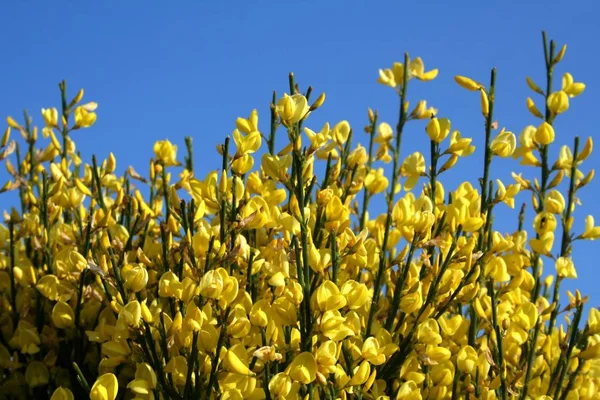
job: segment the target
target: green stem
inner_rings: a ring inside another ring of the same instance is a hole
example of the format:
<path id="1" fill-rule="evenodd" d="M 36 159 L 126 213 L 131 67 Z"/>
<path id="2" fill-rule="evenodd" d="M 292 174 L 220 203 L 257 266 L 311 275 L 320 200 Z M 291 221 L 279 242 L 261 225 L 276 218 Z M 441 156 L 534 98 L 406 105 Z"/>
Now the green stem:
<path id="1" fill-rule="evenodd" d="M 220 225 L 220 239 L 221 245 L 225 243 L 226 237 L 226 228 L 225 223 L 226 217 L 226 213 L 227 193 L 220 193 L 221 197 Z M 228 156 L 230 138 L 227 137 L 223 146 L 222 177 L 223 180 L 226 175 L 228 168 L 228 162 L 229 154 Z"/>
<path id="2" fill-rule="evenodd" d="M 169 220 L 171 213 L 170 200 L 167 180 L 166 167 L 165 165 L 162 165 L 161 173 L 162 179 L 162 184 L 163 194 L 165 201 L 165 223 Z"/>
<path id="3" fill-rule="evenodd" d="M 542 33 L 546 71 L 546 92 L 545 101 L 546 105 L 545 112 L 545 121 L 551 125 L 553 119 L 551 111 L 547 104 L 547 99 L 551 92 L 552 88 L 552 73 L 553 71 L 552 60 L 554 56 L 554 50 L 555 46 L 554 41 L 550 41 L 550 49 L 548 49 L 548 40 L 545 32 Z M 548 165 L 548 146 L 546 145 L 540 149 L 540 153 L 542 161 L 541 182 L 541 186 L 539 192 L 539 202 L 537 210 L 538 214 L 544 210 L 544 201 L 549 172 Z M 531 374 L 539 332 L 541 329 L 541 322 L 538 320 L 535 327 L 534 334 L 529 351 L 529 361 L 526 368 L 525 382 L 528 382 Z M 533 291 L 532 302 L 536 302 L 538 296 L 540 291 L 541 281 L 539 275 L 539 255 L 536 255 L 533 261 L 532 272 L 535 282 Z M 526 384 L 523 389 L 521 396 L 522 400 L 526 398 L 528 391 L 528 385 Z"/>
<path id="4" fill-rule="evenodd" d="M 186 167 L 185 168 L 192 173 L 194 172 L 193 157 L 193 150 L 192 137 L 188 136 L 186 137 L 185 138 L 185 142 L 187 150 L 187 155 L 185 159 L 185 163 Z"/>
<path id="5" fill-rule="evenodd" d="M 211 371 L 209 379 L 209 383 L 207 389 L 205 393 L 205 399 L 210 399 L 214 385 L 216 384 L 217 373 L 217 369 L 219 361 L 220 352 L 223 345 L 225 337 L 226 327 L 222 325 L 217 344 L 215 355 L 212 362 Z M 222 317 L 224 323 L 225 318 L 229 313 L 229 307 L 227 309 Z"/>
<path id="6" fill-rule="evenodd" d="M 72 365 L 76 373 L 78 381 L 85 391 L 87 395 L 88 394 L 90 393 L 90 387 L 84 375 L 76 362 L 73 362 Z"/>
<path id="7" fill-rule="evenodd" d="M 96 156 L 92 155 L 92 176 L 94 183 L 95 181 L 95 186 L 97 193 L 96 193 L 99 204 L 104 211 L 108 212 L 106 205 L 104 201 L 102 190 L 102 186 L 98 171 Z"/>
<path id="8" fill-rule="evenodd" d="M 17 311 L 16 292 L 17 291 L 14 273 L 15 265 L 15 249 L 14 226 L 14 222 L 11 217 L 8 224 L 9 226 L 10 250 L 10 265 L 9 272 L 11 292 L 11 300 L 12 316 L 13 326 L 16 330 L 19 319 Z"/>
<path id="9" fill-rule="evenodd" d="M 410 270 L 410 266 L 416 247 L 418 235 L 415 234 L 411 243 L 409 251 L 400 279 L 397 280 L 394 291 L 392 299 L 392 304 L 388 311 L 387 319 L 385 325 L 385 329 L 392 333 L 395 318 L 400 304 L 401 296 L 404 285 L 407 279 L 408 271 Z"/>
<path id="10" fill-rule="evenodd" d="M 339 257 L 337 245 L 337 241 L 335 232 L 331 231 L 333 232 L 330 232 L 331 252 L 332 268 L 332 282 L 337 285 L 338 265 L 338 257 Z"/>
<path id="11" fill-rule="evenodd" d="M 374 117 L 369 130 L 370 137 L 369 138 L 368 157 L 366 165 L 367 171 L 371 170 L 373 159 L 372 155 L 375 132 L 377 124 L 378 117 L 378 113 L 375 113 Z M 371 196 L 369 192 L 366 187 L 363 190 L 363 206 L 360 221 L 360 228 L 361 232 L 364 228 L 366 223 L 366 216 L 368 209 L 370 198 Z"/>
<path id="12" fill-rule="evenodd" d="M 277 128 L 277 123 L 276 100 L 276 91 L 273 91 L 272 98 L 270 106 L 270 131 L 268 141 L 268 150 L 270 155 L 275 155 L 275 136 Z"/>
<path id="13" fill-rule="evenodd" d="M 487 192 L 489 176 L 489 172 L 493 154 L 490 146 L 491 138 L 491 134 L 493 126 L 493 115 L 495 99 L 496 68 L 491 69 L 490 87 L 487 96 L 488 96 L 489 108 L 488 114 L 486 118 L 485 131 L 485 143 L 484 166 L 484 175 L 481 183 L 482 191 L 481 212 L 484 213 L 487 209 Z"/>
<path id="14" fill-rule="evenodd" d="M 295 170 L 296 184 L 296 194 L 299 206 L 300 215 L 301 237 L 301 249 L 304 283 L 304 288 L 305 316 L 306 327 L 305 328 L 306 336 L 302 338 L 302 347 L 304 351 L 310 351 L 312 345 L 311 341 L 312 329 L 312 315 L 309 302 L 311 295 L 309 284 L 311 277 L 310 260 L 308 250 L 308 222 L 305 216 L 304 207 L 304 190 L 303 168 L 304 164 L 302 156 L 298 150 L 294 150 L 294 161 L 296 166 Z M 296 136 L 293 137 L 295 143 Z"/>
<path id="15" fill-rule="evenodd" d="M 495 290 L 492 278 L 488 283 L 488 290 L 490 294 L 492 306 L 492 323 L 496 338 L 496 344 L 497 348 L 496 355 L 496 361 L 497 365 L 500 370 L 501 386 L 501 395 L 503 400 L 506 400 L 508 393 L 507 394 L 506 377 L 504 371 L 505 367 L 503 357 L 503 337 L 498 323 L 497 310 L 497 302 Z"/>
<path id="16" fill-rule="evenodd" d="M 560 374 L 554 394 L 554 399 L 558 399 L 567 372 L 569 368 L 569 364 L 571 357 L 572 352 L 575 346 L 577 340 L 578 328 L 583 312 L 583 304 L 578 304 L 577 307 L 571 328 L 569 342 L 566 352 L 563 357 L 561 357 L 556 371 L 560 370 Z M 554 381 L 551 378 L 551 385 Z"/>
<path id="17" fill-rule="evenodd" d="M 378 269 L 375 281 L 373 299 L 369 311 L 365 335 L 365 339 L 371 335 L 371 330 L 381 293 L 381 288 L 386 265 L 386 259 L 385 255 L 387 247 L 392 220 L 392 213 L 394 196 L 398 178 L 398 174 L 400 150 L 403 130 L 407 117 L 405 108 L 408 82 L 408 69 L 409 58 L 407 53 L 404 54 L 404 77 L 400 95 L 399 120 L 396 129 L 396 138 L 393 159 L 393 167 L 392 178 L 387 198 L 387 216 Z"/>
<path id="18" fill-rule="evenodd" d="M 570 228 L 569 220 L 570 220 L 575 195 L 576 167 L 576 160 L 579 153 L 579 137 L 575 137 L 573 159 L 571 167 L 571 175 L 569 185 L 567 204 L 562 221 L 562 227 L 563 229 L 561 243 L 561 251 L 560 256 L 564 257 L 568 256 L 571 243 Z M 555 284 L 553 294 L 552 304 L 555 304 L 555 308 L 552 310 L 549 322 L 547 333 L 550 334 L 552 330 L 559 311 L 559 307 L 558 303 L 559 297 L 560 285 L 562 278 L 557 275 L 557 278 Z"/>
<path id="19" fill-rule="evenodd" d="M 437 176 L 438 172 L 437 171 L 437 164 L 439 156 L 439 146 L 435 141 L 431 140 L 430 143 L 430 155 L 431 159 L 430 178 L 430 197 L 432 202 L 433 208 L 435 214 L 436 202 L 436 196 Z"/>
<path id="20" fill-rule="evenodd" d="M 194 331 L 193 335 L 191 352 L 190 353 L 188 363 L 188 368 L 187 372 L 186 381 L 183 398 L 188 399 L 191 393 L 192 385 L 192 379 L 191 379 L 198 353 L 197 345 L 199 333 Z"/>

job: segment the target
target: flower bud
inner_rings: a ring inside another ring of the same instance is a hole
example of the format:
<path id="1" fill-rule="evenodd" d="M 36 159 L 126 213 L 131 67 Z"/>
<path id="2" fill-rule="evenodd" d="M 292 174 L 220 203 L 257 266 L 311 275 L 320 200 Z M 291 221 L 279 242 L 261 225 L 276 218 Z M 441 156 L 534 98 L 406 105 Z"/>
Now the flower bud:
<path id="1" fill-rule="evenodd" d="M 455 80 L 457 84 L 458 84 L 462 87 L 470 91 L 475 91 L 481 89 L 483 86 L 475 81 L 467 77 L 463 76 L 455 76 Z"/>
<path id="2" fill-rule="evenodd" d="M 516 137 L 512 132 L 506 131 L 503 129 L 492 141 L 490 145 L 492 152 L 496 155 L 504 158 L 509 157 L 513 154 L 516 148 Z"/>
<path id="3" fill-rule="evenodd" d="M 61 386 L 54 391 L 50 399 L 51 400 L 74 400 L 74 396 L 70 389 L 66 388 L 65 388 Z"/>
<path id="4" fill-rule="evenodd" d="M 125 286 L 132 290 L 134 292 L 138 292 L 144 289 L 148 282 L 148 272 L 144 266 L 140 265 L 132 266 L 128 265 L 123 268 L 122 273 L 123 279 L 125 283 Z"/>
<path id="5" fill-rule="evenodd" d="M 488 117 L 489 111 L 489 99 L 487 94 L 483 88 L 480 88 L 480 100 L 482 113 L 484 117 Z"/>
<path id="6" fill-rule="evenodd" d="M 563 58 L 566 52 L 567 46 L 568 45 L 564 44 L 559 52 L 552 61 L 552 64 L 555 64 L 561 61 Z"/>
<path id="7" fill-rule="evenodd" d="M 536 117 L 542 119 L 545 117 L 543 115 L 536 106 L 533 100 L 529 96 L 526 101 L 527 107 L 531 114 Z"/>
<path id="8" fill-rule="evenodd" d="M 60 329 L 66 329 L 72 327 L 74 324 L 74 314 L 73 310 L 70 305 L 63 301 L 59 301 L 53 308 L 52 313 L 52 321 L 55 326 Z"/>
<path id="9" fill-rule="evenodd" d="M 566 93 L 562 90 L 553 93 L 548 96 L 547 103 L 549 109 L 556 115 L 560 114 L 568 110 L 569 106 L 569 99 Z"/>
<path id="10" fill-rule="evenodd" d="M 533 81 L 530 77 L 526 77 L 526 80 L 527 84 L 531 90 L 541 95 L 544 95 L 544 93 L 542 89 L 538 86 Z"/>
<path id="11" fill-rule="evenodd" d="M 426 131 L 430 139 L 435 142 L 439 143 L 447 137 L 450 132 L 451 124 L 449 120 L 445 118 L 440 119 L 436 118 L 432 118 L 429 122 L 426 127 Z"/>
<path id="12" fill-rule="evenodd" d="M 325 100 L 326 96 L 324 92 L 323 92 L 311 106 L 309 111 L 313 111 L 321 107 L 323 104 Z"/>
<path id="13" fill-rule="evenodd" d="M 555 141 L 555 135 L 554 128 L 548 123 L 544 121 L 542 124 L 540 124 L 535 133 L 533 138 L 536 143 L 543 146 L 550 144 Z"/>

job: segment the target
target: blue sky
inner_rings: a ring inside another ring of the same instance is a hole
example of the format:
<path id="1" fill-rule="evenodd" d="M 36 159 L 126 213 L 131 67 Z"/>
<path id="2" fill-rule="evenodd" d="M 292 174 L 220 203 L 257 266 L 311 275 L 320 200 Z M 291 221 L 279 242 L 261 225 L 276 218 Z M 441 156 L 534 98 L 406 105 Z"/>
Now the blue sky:
<path id="1" fill-rule="evenodd" d="M 557 72 L 557 86 L 563 72 L 568 71 L 587 85 L 585 93 L 571 102 L 571 110 L 556 121 L 557 143 L 572 145 L 574 135 L 595 137 L 596 99 L 600 95 L 597 15 L 600 9 L 595 1 L 565 3 L 557 1 L 451 2 L 348 1 L 240 2 L 73 1 L 59 2 L 9 1 L 0 2 L 0 35 L 4 40 L 0 82 L 0 114 L 19 116 L 26 107 L 39 124 L 41 107 L 59 106 L 58 81 L 66 79 L 72 96 L 82 86 L 86 91 L 85 100 L 99 102 L 98 121 L 93 128 L 73 134 L 84 159 L 89 162 L 93 153 L 102 160 L 113 150 L 121 172 L 131 165 L 145 174 L 154 141 L 167 138 L 179 145 L 182 160 L 185 135 L 194 136 L 197 172 L 202 175 L 221 166 L 215 147 L 235 128 L 235 119 L 258 109 L 262 131 L 268 131 L 268 103 L 273 89 L 280 93 L 287 89 L 287 73 L 293 70 L 301 87 L 312 85 L 316 93 L 327 92 L 326 105 L 305 124 L 317 131 L 326 120 L 335 123 L 346 118 L 357 132 L 358 141 L 366 145 L 367 136 L 362 133 L 368 106 L 380 111 L 382 120 L 395 125 L 398 102 L 391 89 L 376 84 L 377 70 L 402 60 L 404 52 L 423 58 L 426 68 L 440 68 L 439 77 L 433 82 L 410 86 L 409 97 L 413 104 L 422 97 L 439 109 L 439 117 L 449 117 L 453 126 L 482 149 L 483 131 L 478 95 L 464 91 L 453 82 L 453 75 L 462 74 L 487 83 L 491 66 L 498 69 L 496 115 L 500 125 L 518 134 L 526 125 L 537 123 L 524 106 L 526 97 L 531 95 L 524 81 L 527 74 L 542 85 L 544 74 L 541 33 L 544 28 L 559 44 L 568 43 L 567 55 Z M 598 247 L 595 242 L 576 243 L 575 260 L 580 279 L 576 282 L 583 292 L 593 294 L 599 275 L 594 257 Z M 465 177 L 472 179 L 481 174 L 482 150 L 467 160 L 463 160 L 452 176 L 442 178 L 449 189 Z M 423 123 L 409 124 L 404 140 L 403 155 L 427 149 Z M 579 194 L 583 205 L 575 214 L 580 229 L 585 215 L 592 212 L 600 219 L 594 200 L 600 193 L 600 186 L 593 185 Z M 516 162 L 494 162 L 492 177 L 508 178 L 511 170 L 523 170 Z M 514 230 L 517 217 L 501 215 L 499 228 Z M 600 166 L 597 158 L 585 163 L 584 171 Z M 553 263 L 547 259 L 546 271 L 554 271 Z M 593 295 L 591 305 L 598 305 L 600 295 Z M 0 202 L 0 209 L 9 201 L 5 196 Z M 560 145 L 555 145 L 551 153 L 555 156 Z M 7 172 L 0 171 L 3 183 Z"/>

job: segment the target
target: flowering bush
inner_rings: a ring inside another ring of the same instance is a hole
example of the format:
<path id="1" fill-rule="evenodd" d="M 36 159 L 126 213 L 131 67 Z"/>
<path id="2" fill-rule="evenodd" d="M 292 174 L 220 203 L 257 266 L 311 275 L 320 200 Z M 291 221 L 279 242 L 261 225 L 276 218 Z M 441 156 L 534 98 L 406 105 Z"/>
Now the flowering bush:
<path id="1" fill-rule="evenodd" d="M 276 399 L 347 399 L 496 398 L 597 399 L 600 380 L 600 312 L 591 308 L 587 322 L 582 317 L 585 300 L 577 291 L 559 306 L 560 282 L 578 276 L 571 257 L 575 241 L 600 238 L 600 229 L 588 215 L 584 232 L 572 232 L 577 192 L 591 182 L 594 173 L 581 171 L 592 150 L 592 139 L 563 146 L 556 161 L 549 159 L 549 147 L 557 145 L 553 122 L 586 87 L 566 72 L 558 86 L 552 81 L 566 50 L 543 38 L 547 81 L 545 89 L 526 79 L 542 110 L 528 97 L 527 107 L 538 121 L 522 130 L 519 138 L 494 122 L 495 69 L 488 86 L 459 75 L 455 79 L 460 86 L 479 95 L 485 125 L 481 188 L 466 182 L 448 189 L 440 181 L 464 157 L 475 157 L 472 142 L 452 128 L 450 120 L 422 100 L 409 107 L 407 86 L 436 78 L 437 70 L 426 71 L 421 58 L 409 58 L 379 72 L 379 82 L 392 88 L 399 97 L 399 116 L 394 128 L 369 109 L 368 148 L 353 145 L 356 135 L 346 120 L 312 131 L 309 117 L 324 104 L 324 94 L 311 101 L 311 87 L 303 93 L 290 74 L 290 93 L 272 100 L 268 133 L 260 133 L 257 111 L 237 120 L 231 144 L 229 138 L 217 149 L 222 156 L 222 168 L 202 178 L 194 170 L 191 138 L 186 138 L 187 154 L 182 163 L 170 141 L 157 141 L 147 178 L 130 168 L 118 176 L 115 156 L 85 164 L 76 152 L 73 136 L 96 121 L 96 103 L 82 103 L 83 90 L 69 103 L 65 82 L 61 83 L 62 108 L 43 109 L 42 139 L 26 114 L 23 125 L 8 116 L 0 157 L 11 177 L 1 190 L 19 192 L 20 208 L 5 212 L 0 231 L 0 398 L 104 399 Z M 513 172 L 513 184 L 493 179 L 490 167 L 496 157 L 514 158 L 540 172 L 533 181 Z M 532 202 L 514 216 L 519 228 L 510 234 L 495 231 L 493 217 L 499 208 L 513 209 L 521 191 Z M 431 141 L 428 152 L 402 155 L 401 142 L 406 126 L 421 124 Z M 378 215 L 368 209 L 375 196 L 385 197 L 386 208 Z M 532 233 L 524 224 L 525 212 L 535 214 Z M 12 131 L 23 136 L 25 148 L 10 139 Z M 555 273 L 543 275 L 543 262 L 555 266 Z M 567 326 L 556 321 L 565 314 Z"/>

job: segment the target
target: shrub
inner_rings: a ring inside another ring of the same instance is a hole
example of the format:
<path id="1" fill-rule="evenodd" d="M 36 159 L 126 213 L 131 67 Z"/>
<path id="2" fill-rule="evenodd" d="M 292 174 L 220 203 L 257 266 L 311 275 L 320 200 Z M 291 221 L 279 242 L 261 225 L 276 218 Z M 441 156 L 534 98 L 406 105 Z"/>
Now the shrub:
<path id="1" fill-rule="evenodd" d="M 118 176 L 115 157 L 85 164 L 76 152 L 73 137 L 96 122 L 96 103 L 82 103 L 83 89 L 69 103 L 65 82 L 61 83 L 62 108 L 43 109 L 42 138 L 26 113 L 23 126 L 9 116 L 0 156 L 12 178 L 1 191 L 18 191 L 21 207 L 5 213 L 0 230 L 0 358 L 2 398 L 102 399 L 129 398 L 315 399 L 526 398 L 565 399 L 596 398 L 600 352 L 600 313 L 592 308 L 587 322 L 582 320 L 585 297 L 569 292 L 567 305 L 558 305 L 561 281 L 578 276 L 571 257 L 575 241 L 599 238 L 600 229 L 588 215 L 584 233 L 572 231 L 577 192 L 591 182 L 594 171 L 584 174 L 581 169 L 592 150 L 592 140 L 561 147 L 557 161 L 549 158 L 549 147 L 557 145 L 553 122 L 586 87 L 566 72 L 558 84 L 552 83 L 566 48 L 558 49 L 544 37 L 547 87 L 541 88 L 526 78 L 542 109 L 529 97 L 526 105 L 538 121 L 516 136 L 494 122 L 495 69 L 488 86 L 458 75 L 455 82 L 479 96 L 486 130 L 480 189 L 467 181 L 449 189 L 440 182 L 464 156 L 476 157 L 470 138 L 461 137 L 446 118 L 420 100 L 410 107 L 407 86 L 436 78 L 438 70 L 425 71 L 421 58 L 408 58 L 379 73 L 379 81 L 399 94 L 399 116 L 395 127 L 379 120 L 378 113 L 368 109 L 368 148 L 353 145 L 355 134 L 346 120 L 311 131 L 310 116 L 324 104 L 324 93 L 313 101 L 310 88 L 303 93 L 290 74 L 290 93 L 272 100 L 268 133 L 260 133 L 256 109 L 246 118 L 237 118 L 232 144 L 228 137 L 220 148 L 222 167 L 201 179 L 193 165 L 192 138 L 186 138 L 187 155 L 180 164 L 177 147 L 168 141 L 157 141 L 147 178 L 130 168 Z M 497 157 L 514 158 L 540 174 L 533 181 L 513 172 L 513 184 L 495 180 L 489 167 Z M 427 152 L 403 155 L 400 146 L 407 125 L 422 125 L 431 142 Z M 522 191 L 531 202 L 516 211 L 517 231 L 504 234 L 494 229 L 494 215 L 509 215 Z M 379 196 L 386 207 L 379 215 L 368 203 Z M 542 261 L 555 265 L 555 274 L 542 275 Z M 532 232 L 524 224 L 525 212 L 535 214 Z M 12 131 L 23 136 L 25 148 L 9 138 Z M 556 322 L 561 313 L 568 317 L 566 327 Z"/>

